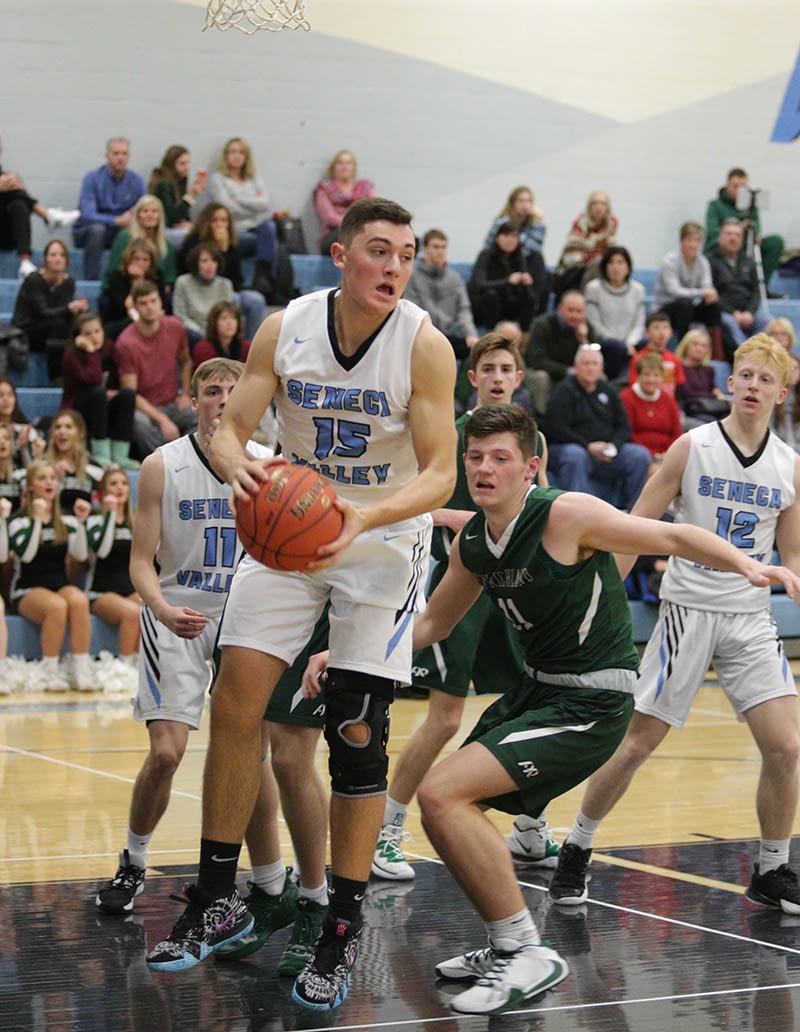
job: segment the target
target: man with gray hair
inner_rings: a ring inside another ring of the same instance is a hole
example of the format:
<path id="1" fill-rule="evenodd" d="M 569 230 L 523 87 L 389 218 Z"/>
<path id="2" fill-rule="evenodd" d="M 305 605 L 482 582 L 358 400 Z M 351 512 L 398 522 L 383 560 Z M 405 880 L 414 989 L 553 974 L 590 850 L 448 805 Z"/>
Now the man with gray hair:
<path id="1" fill-rule="evenodd" d="M 146 193 L 145 183 L 139 175 L 127 168 L 130 154 L 130 142 L 122 137 L 114 137 L 108 140 L 106 147 L 106 164 L 86 173 L 82 182 L 78 205 L 81 214 L 73 229 L 73 239 L 76 246 L 84 248 L 84 278 L 96 280 L 100 278 L 102 250 L 110 247 L 119 230 L 129 227 L 133 205 Z"/>
<path id="2" fill-rule="evenodd" d="M 750 336 L 762 331 L 768 319 L 760 309 L 761 298 L 756 267 L 753 259 L 744 252 L 744 231 L 741 222 L 734 217 L 724 221 L 720 230 L 718 242 L 708 254 L 714 285 L 719 295 L 719 302 L 722 312 L 722 323 L 726 346 L 732 344 L 734 350 Z"/>

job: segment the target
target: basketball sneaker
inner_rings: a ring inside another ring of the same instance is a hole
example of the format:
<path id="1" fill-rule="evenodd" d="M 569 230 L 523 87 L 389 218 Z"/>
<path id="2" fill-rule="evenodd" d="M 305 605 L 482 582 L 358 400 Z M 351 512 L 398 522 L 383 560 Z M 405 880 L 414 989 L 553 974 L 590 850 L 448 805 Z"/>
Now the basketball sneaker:
<path id="1" fill-rule="evenodd" d="M 358 956 L 359 942 L 363 926 L 360 917 L 356 922 L 336 919 L 328 915 L 323 922 L 311 959 L 295 981 L 291 996 L 297 1003 L 314 1010 L 330 1010 L 340 1005 L 348 995 L 352 971 Z"/>
<path id="2" fill-rule="evenodd" d="M 234 942 L 252 930 L 255 921 L 235 888 L 229 895 L 210 899 L 194 885 L 184 887 L 184 896 L 171 896 L 170 898 L 189 904 L 166 939 L 156 945 L 148 954 L 146 959 L 147 967 L 156 971 L 181 971 L 194 967 L 224 944 Z"/>
<path id="3" fill-rule="evenodd" d="M 247 882 L 250 893 L 244 902 L 254 919 L 253 929 L 235 941 L 221 946 L 215 951 L 217 959 L 228 961 L 241 959 L 252 954 L 262 947 L 274 932 L 293 923 L 295 919 L 298 894 L 297 885 L 291 880 L 290 869 L 287 869 L 283 889 L 279 895 L 271 895 L 252 882 Z"/>
<path id="4" fill-rule="evenodd" d="M 95 901 L 98 908 L 105 913 L 119 915 L 132 912 L 134 904 L 134 898 L 143 891 L 145 876 L 145 869 L 132 864 L 127 848 L 119 854 L 119 866 L 115 876 L 99 889 Z"/>
<path id="5" fill-rule="evenodd" d="M 488 973 L 491 969 L 499 955 L 490 943 L 487 947 L 462 954 L 436 965 L 435 971 L 436 977 L 454 981 L 473 981 Z"/>
<path id="6" fill-rule="evenodd" d="M 745 895 L 750 901 L 765 906 L 781 910 L 789 914 L 800 914 L 800 890 L 797 875 L 786 863 L 761 875 L 759 865 L 755 862 L 753 873 Z"/>
<path id="7" fill-rule="evenodd" d="M 458 1013 L 475 1014 L 493 1014 L 519 1007 L 566 978 L 569 973 L 568 965 L 556 951 L 544 945 L 525 945 L 510 953 L 495 952 L 494 963 L 470 988 L 452 998 L 449 1006 Z"/>
<path id="8" fill-rule="evenodd" d="M 404 837 L 402 828 L 390 824 L 382 827 L 378 838 L 371 868 L 372 874 L 383 879 L 401 881 L 414 879 L 415 874 L 412 866 L 407 862 L 400 844 Z"/>
<path id="9" fill-rule="evenodd" d="M 552 900 L 559 904 L 574 906 L 584 903 L 588 897 L 586 873 L 591 856 L 592 849 L 582 849 L 578 846 L 567 841 L 563 843 L 560 849 L 556 871 L 550 883 L 549 894 Z"/>
<path id="10" fill-rule="evenodd" d="M 295 912 L 295 923 L 286 947 L 278 963 L 278 975 L 295 977 L 300 974 L 312 958 L 316 941 L 319 936 L 324 918 L 327 912 L 327 905 L 302 897 L 297 900 Z"/>
<path id="11" fill-rule="evenodd" d="M 528 823 L 530 819 L 517 817 L 507 841 L 509 850 L 513 858 L 521 863 L 550 868 L 554 868 L 558 865 L 559 847 L 546 821 L 537 821 L 535 826 L 528 828 L 520 827 L 521 823 Z"/>

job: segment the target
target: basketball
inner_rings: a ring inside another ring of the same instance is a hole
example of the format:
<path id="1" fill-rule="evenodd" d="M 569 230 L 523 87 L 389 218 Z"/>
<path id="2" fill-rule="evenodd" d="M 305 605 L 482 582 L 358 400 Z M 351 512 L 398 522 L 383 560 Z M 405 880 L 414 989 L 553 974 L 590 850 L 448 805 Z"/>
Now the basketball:
<path id="1" fill-rule="evenodd" d="M 299 465 L 281 464 L 273 467 L 270 476 L 248 500 L 237 504 L 236 526 L 240 541 L 249 555 L 270 568 L 283 571 L 302 571 L 316 558 L 318 548 L 337 539 L 343 524 L 343 516 L 334 505 L 336 494 L 332 486 L 311 468 Z"/>

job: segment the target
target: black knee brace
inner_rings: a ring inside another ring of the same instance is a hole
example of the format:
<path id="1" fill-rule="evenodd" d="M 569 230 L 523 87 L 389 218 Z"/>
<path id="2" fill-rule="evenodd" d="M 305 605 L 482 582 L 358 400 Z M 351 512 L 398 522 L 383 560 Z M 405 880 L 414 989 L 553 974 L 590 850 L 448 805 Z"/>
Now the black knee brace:
<path id="1" fill-rule="evenodd" d="M 325 690 L 326 704 L 324 732 L 329 748 L 329 770 L 333 794 L 348 797 L 363 797 L 385 793 L 387 786 L 388 757 L 386 752 L 389 730 L 389 706 L 394 698 L 395 682 L 372 675 L 329 667 Z"/>

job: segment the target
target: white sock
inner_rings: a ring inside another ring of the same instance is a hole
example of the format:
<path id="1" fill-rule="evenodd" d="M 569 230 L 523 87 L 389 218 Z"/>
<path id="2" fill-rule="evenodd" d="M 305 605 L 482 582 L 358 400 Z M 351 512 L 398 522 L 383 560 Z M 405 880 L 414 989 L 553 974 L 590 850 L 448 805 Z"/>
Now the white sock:
<path id="1" fill-rule="evenodd" d="M 383 826 L 392 825 L 401 829 L 406 819 L 408 808 L 408 804 L 401 803 L 393 799 L 387 795 L 386 803 L 383 822 Z"/>
<path id="2" fill-rule="evenodd" d="M 138 668 L 138 660 L 139 658 L 138 653 L 133 653 L 128 655 L 120 655 L 119 657 L 120 661 L 133 668 Z"/>
<path id="3" fill-rule="evenodd" d="M 41 661 L 41 670 L 48 674 L 54 674 L 58 672 L 59 668 L 59 657 L 44 657 Z"/>
<path id="4" fill-rule="evenodd" d="M 497 949 L 506 952 L 510 952 L 524 945 L 539 945 L 541 941 L 540 936 L 529 910 L 525 909 L 516 914 L 500 921 L 484 922 L 491 945 Z"/>
<path id="5" fill-rule="evenodd" d="M 91 664 L 91 658 L 88 653 L 80 654 L 73 653 L 73 663 L 76 673 L 85 674 L 90 674 L 92 669 Z"/>
<path id="6" fill-rule="evenodd" d="M 589 819 L 581 810 L 579 810 L 574 824 L 565 841 L 578 846 L 582 849 L 588 849 L 592 848 L 597 831 L 601 822 Z"/>
<path id="7" fill-rule="evenodd" d="M 532 830 L 540 830 L 546 823 L 546 818 L 542 814 L 538 819 L 524 814 L 520 814 L 515 818 L 514 825 L 521 832 Z"/>
<path id="8" fill-rule="evenodd" d="M 769 840 L 761 839 L 759 854 L 759 871 L 762 875 L 768 871 L 777 869 L 781 865 L 788 863 L 789 855 L 790 840 Z"/>
<path id="9" fill-rule="evenodd" d="M 271 864 L 263 865 L 253 865 L 251 881 L 263 891 L 270 895 L 277 896 L 282 893 L 286 878 L 286 869 L 281 859 Z"/>
<path id="10" fill-rule="evenodd" d="M 129 828 L 127 834 L 127 840 L 126 847 L 129 855 L 129 859 L 132 864 L 143 869 L 147 868 L 147 862 L 148 846 L 153 833 L 142 835 L 135 833 Z"/>
<path id="11" fill-rule="evenodd" d="M 329 900 L 328 893 L 328 884 L 326 879 L 318 888 L 312 889 L 306 887 L 301 884 L 299 887 L 299 897 L 308 899 L 320 905 L 327 905 Z"/>

